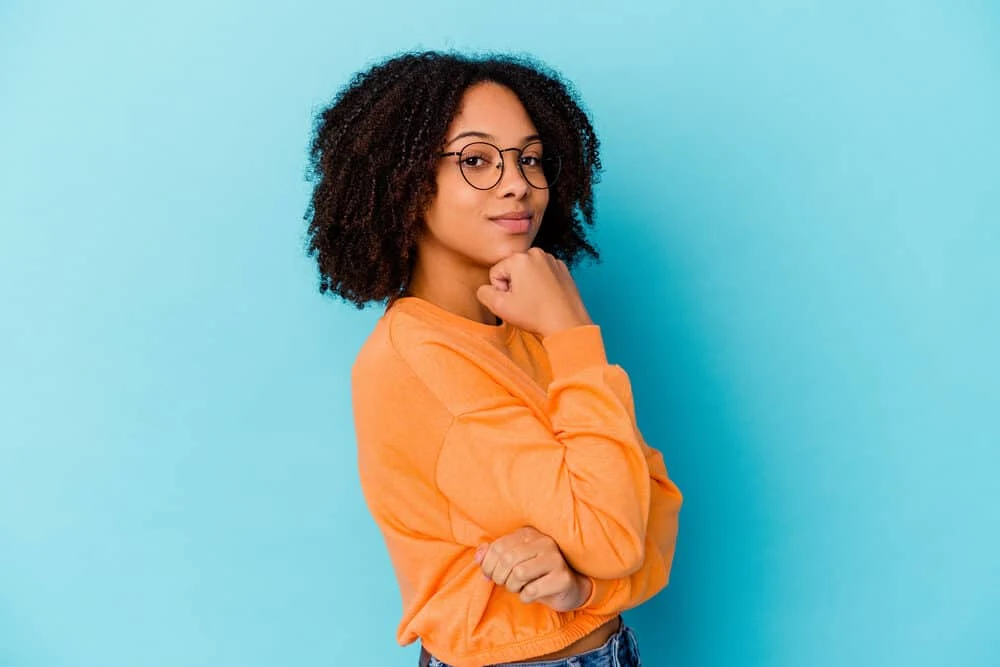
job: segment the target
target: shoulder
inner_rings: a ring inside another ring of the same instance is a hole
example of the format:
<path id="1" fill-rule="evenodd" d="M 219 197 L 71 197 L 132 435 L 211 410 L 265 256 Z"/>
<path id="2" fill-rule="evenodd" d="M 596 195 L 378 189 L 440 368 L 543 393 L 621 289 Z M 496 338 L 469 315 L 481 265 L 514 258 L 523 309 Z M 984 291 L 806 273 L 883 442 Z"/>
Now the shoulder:
<path id="1" fill-rule="evenodd" d="M 353 382 L 382 382 L 398 380 L 407 375 L 418 375 L 417 369 L 424 365 L 420 362 L 429 355 L 433 355 L 446 337 L 440 330 L 407 313 L 391 310 L 378 321 L 378 322 L 358 353 L 352 368 L 352 378 Z"/>
<path id="2" fill-rule="evenodd" d="M 491 353 L 489 344 L 404 311 L 390 310 L 378 323 L 358 354 L 352 369 L 352 383 L 356 399 L 362 394 L 373 398 L 377 395 L 430 399 L 452 415 L 460 414 L 485 395 L 495 394 L 499 388 L 495 379 L 483 367 Z"/>
<path id="3" fill-rule="evenodd" d="M 420 379 L 411 363 L 419 344 L 418 323 L 400 322 L 400 314 L 390 311 L 378 321 L 374 329 L 362 346 L 352 366 L 351 375 L 352 388 L 356 398 L 376 394 L 383 398 L 390 395 L 414 390 Z"/>

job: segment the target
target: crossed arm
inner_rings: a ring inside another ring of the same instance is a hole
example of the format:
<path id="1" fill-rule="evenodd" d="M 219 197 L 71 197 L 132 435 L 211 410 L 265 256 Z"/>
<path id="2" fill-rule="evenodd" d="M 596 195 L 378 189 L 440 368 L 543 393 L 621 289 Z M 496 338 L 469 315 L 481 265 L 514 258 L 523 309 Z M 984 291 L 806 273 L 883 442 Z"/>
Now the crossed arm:
<path id="1" fill-rule="evenodd" d="M 555 540 L 530 526 L 519 529 L 481 547 L 475 555 L 485 576 L 515 594 L 525 603 L 537 602 L 558 611 L 585 610 L 600 614 L 614 614 L 638 606 L 666 587 L 674 554 L 681 497 L 677 487 L 669 480 L 660 453 L 644 444 L 652 484 L 650 512 L 646 535 L 644 557 L 640 568 L 627 576 L 610 579 L 600 579 L 580 574 L 568 564 Z"/>
<path id="2" fill-rule="evenodd" d="M 555 604 L 559 607 L 579 597 L 580 607 L 599 613 L 614 613 L 640 604 L 666 586 L 674 551 L 682 496 L 668 476 L 661 453 L 647 445 L 637 427 L 630 383 L 623 369 L 607 364 L 598 327 L 583 327 L 545 338 L 553 373 L 544 414 L 514 397 L 491 396 L 453 418 L 438 464 L 437 484 L 452 504 L 479 525 L 489 527 L 499 514 L 548 537 L 560 556 L 542 559 L 552 564 L 545 572 L 564 583 Z M 486 545 L 481 561 L 484 572 L 497 583 L 518 589 L 524 599 L 537 599 L 553 596 L 551 581 L 540 576 L 527 580 L 542 563 L 528 564 L 534 546 L 517 546 L 523 539 L 506 536 Z M 531 583 L 544 590 L 532 592 Z"/>

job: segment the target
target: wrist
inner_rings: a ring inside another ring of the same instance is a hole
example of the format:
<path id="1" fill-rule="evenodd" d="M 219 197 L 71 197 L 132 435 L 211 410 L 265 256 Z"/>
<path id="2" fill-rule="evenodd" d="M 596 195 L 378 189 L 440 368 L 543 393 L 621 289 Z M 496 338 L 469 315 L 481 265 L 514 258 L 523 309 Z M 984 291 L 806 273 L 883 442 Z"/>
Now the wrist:
<path id="1" fill-rule="evenodd" d="M 594 321 L 585 313 L 581 314 L 571 315 L 553 321 L 537 333 L 543 337 L 546 337 L 579 327 L 592 325 Z"/>
<path id="2" fill-rule="evenodd" d="M 575 576 L 577 580 L 577 603 L 573 609 L 580 609 L 591 597 L 593 590 L 593 582 L 589 577 L 575 572 Z"/>

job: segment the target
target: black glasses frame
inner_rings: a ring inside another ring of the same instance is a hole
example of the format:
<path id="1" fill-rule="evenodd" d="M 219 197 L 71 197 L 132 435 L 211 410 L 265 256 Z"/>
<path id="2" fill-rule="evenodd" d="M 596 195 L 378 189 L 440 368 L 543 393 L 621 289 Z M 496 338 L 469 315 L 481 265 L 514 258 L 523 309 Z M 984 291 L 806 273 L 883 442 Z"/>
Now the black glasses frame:
<path id="1" fill-rule="evenodd" d="M 515 163 L 521 176 L 530 187 L 542 190 L 551 188 L 558 178 L 561 171 L 561 158 L 557 155 L 548 155 L 541 158 L 543 162 L 548 161 L 552 166 L 553 175 L 550 180 L 546 174 L 547 185 L 543 187 L 534 185 L 524 173 L 520 160 L 524 150 L 533 145 L 543 143 L 539 141 L 532 141 L 520 148 L 514 147 L 503 149 L 489 142 L 483 141 L 476 141 L 465 145 L 461 150 L 439 153 L 439 157 L 459 156 L 458 164 L 464 180 L 472 187 L 478 190 L 487 191 L 496 187 L 502 180 L 506 165 L 503 153 L 513 151 L 518 153 Z M 477 186 L 470 182 L 461 164 L 461 155 L 470 147 L 478 144 L 487 145 L 497 150 L 500 156 L 499 174 L 495 183 L 485 188 Z"/>

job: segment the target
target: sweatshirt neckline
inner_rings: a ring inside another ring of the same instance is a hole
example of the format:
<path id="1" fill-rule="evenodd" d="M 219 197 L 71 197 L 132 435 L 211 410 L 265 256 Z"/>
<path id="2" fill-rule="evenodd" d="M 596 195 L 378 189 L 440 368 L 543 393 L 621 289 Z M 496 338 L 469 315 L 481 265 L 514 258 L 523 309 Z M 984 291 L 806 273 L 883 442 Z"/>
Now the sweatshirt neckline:
<path id="1" fill-rule="evenodd" d="M 506 322 L 496 325 L 491 325 L 476 321 L 451 312 L 422 298 L 413 296 L 407 296 L 397 299 L 389 309 L 396 309 L 412 314 L 425 321 L 431 321 L 481 337 L 496 342 L 505 342 L 513 333 L 514 327 Z"/>

